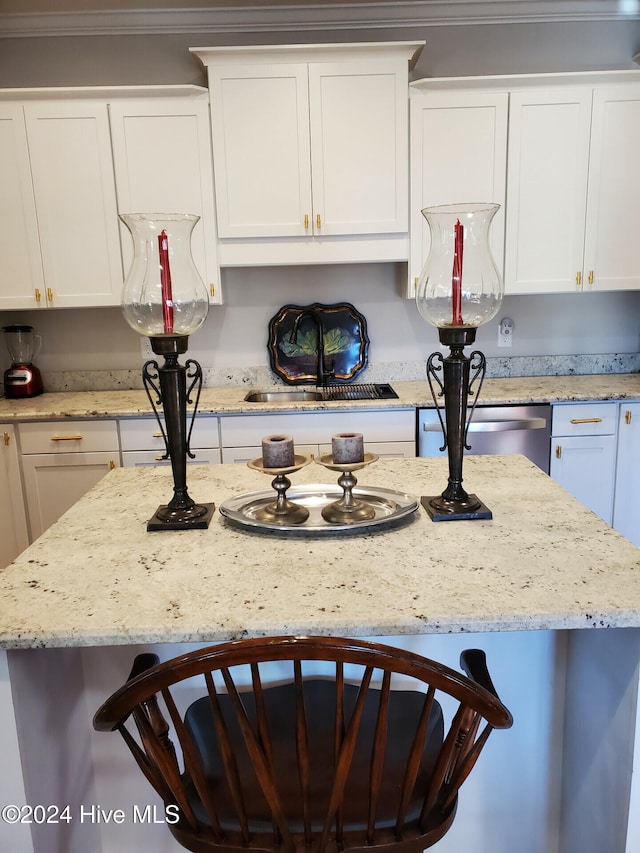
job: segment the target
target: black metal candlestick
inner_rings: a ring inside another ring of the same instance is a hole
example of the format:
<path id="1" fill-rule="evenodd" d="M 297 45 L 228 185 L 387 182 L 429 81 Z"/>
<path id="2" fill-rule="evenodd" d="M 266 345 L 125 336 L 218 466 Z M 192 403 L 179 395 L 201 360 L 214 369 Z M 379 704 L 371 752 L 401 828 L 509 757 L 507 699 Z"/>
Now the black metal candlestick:
<path id="1" fill-rule="evenodd" d="M 150 337 L 153 352 L 165 358 L 161 367 L 156 360 L 149 360 L 144 364 L 142 373 L 144 386 L 163 435 L 166 451 L 163 458 L 171 461 L 174 484 L 174 496 L 167 505 L 161 505 L 147 524 L 147 531 L 195 529 L 207 529 L 215 507 L 213 503 L 197 504 L 188 494 L 186 482 L 187 456 L 195 458 L 190 449 L 190 440 L 202 385 L 202 371 L 198 362 L 189 358 L 183 366 L 177 359 L 187 350 L 188 336 Z M 189 428 L 187 433 L 187 404 L 192 402 L 191 393 L 197 388 L 197 394 Z M 163 425 L 158 409 L 159 404 L 163 406 L 166 429 Z M 187 378 L 191 381 L 187 390 Z"/>
<path id="2" fill-rule="evenodd" d="M 450 348 L 450 354 L 443 359 L 441 352 L 433 353 L 427 361 L 427 377 L 443 431 L 444 443 L 441 450 L 447 449 L 449 466 L 448 486 L 440 496 L 421 498 L 421 502 L 433 521 L 484 519 L 492 519 L 492 512 L 473 494 L 469 495 L 462 486 L 462 470 L 464 449 L 471 449 L 467 443 L 468 428 L 486 371 L 486 359 L 482 352 L 474 351 L 469 359 L 463 352 L 464 348 L 475 341 L 476 327 L 439 327 L 439 341 Z M 445 416 L 444 422 L 438 399 L 443 397 Z M 472 407 L 468 411 L 468 397 L 473 397 Z M 473 386 L 477 381 L 478 385 L 477 392 Z"/>

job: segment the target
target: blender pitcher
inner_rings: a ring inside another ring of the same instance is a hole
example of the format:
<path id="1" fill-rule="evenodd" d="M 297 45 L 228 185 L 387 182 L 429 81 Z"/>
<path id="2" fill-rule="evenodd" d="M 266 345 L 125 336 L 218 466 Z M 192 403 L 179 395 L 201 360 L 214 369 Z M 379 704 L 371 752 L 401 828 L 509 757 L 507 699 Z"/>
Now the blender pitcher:
<path id="1" fill-rule="evenodd" d="M 3 328 L 8 351 L 12 362 L 11 366 L 4 374 L 4 387 L 6 398 L 33 397 L 43 392 L 42 380 L 38 368 L 32 364 L 40 349 L 41 337 L 33 334 L 33 327 L 28 325 L 10 325 Z"/>

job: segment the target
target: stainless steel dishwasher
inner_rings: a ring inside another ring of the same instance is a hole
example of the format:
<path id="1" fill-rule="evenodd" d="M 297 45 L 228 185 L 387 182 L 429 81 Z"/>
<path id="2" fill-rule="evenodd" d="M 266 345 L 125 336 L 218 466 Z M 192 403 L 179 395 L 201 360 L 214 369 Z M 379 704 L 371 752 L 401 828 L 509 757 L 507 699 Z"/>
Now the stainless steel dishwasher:
<path id="1" fill-rule="evenodd" d="M 524 455 L 544 471 L 549 474 L 551 422 L 551 406 L 544 404 L 521 406 L 477 406 L 468 429 L 467 442 L 472 447 L 465 454 L 507 454 L 518 453 Z M 417 456 L 433 456 L 446 455 L 446 450 L 442 451 L 443 433 L 437 410 L 433 408 L 417 410 Z"/>

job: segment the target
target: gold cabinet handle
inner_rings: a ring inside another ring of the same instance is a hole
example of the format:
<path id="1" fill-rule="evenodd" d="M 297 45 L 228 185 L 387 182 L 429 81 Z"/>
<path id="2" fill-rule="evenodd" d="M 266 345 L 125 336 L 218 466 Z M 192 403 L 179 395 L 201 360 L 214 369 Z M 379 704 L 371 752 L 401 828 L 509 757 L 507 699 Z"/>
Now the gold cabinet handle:
<path id="1" fill-rule="evenodd" d="M 632 413 L 630 410 L 626 410 L 625 415 L 625 422 L 628 426 L 631 423 L 632 419 Z"/>
<path id="2" fill-rule="evenodd" d="M 321 218 L 320 214 L 317 214 L 316 217 L 316 225 L 317 229 L 320 229 L 321 227 Z"/>
<path id="3" fill-rule="evenodd" d="M 37 287 L 35 290 L 35 299 L 37 303 L 40 303 L 41 299 L 41 293 L 39 289 Z"/>
<path id="4" fill-rule="evenodd" d="M 163 433 L 159 432 L 155 432 L 157 433 L 153 433 L 152 436 L 154 438 L 164 438 Z"/>
<path id="5" fill-rule="evenodd" d="M 593 284 L 594 280 L 594 274 L 593 270 L 590 270 L 588 276 L 588 282 L 591 286 Z"/>
<path id="6" fill-rule="evenodd" d="M 52 436 L 50 440 L 56 442 L 71 441 L 75 441 L 82 440 L 83 436 L 79 434 L 74 435 L 56 436 Z"/>
<path id="7" fill-rule="evenodd" d="M 215 285 L 214 283 L 210 283 L 209 288 L 211 298 L 215 296 Z"/>
<path id="8" fill-rule="evenodd" d="M 562 449 L 560 445 L 557 445 L 555 451 L 555 455 L 557 459 L 560 459 L 562 454 Z"/>
<path id="9" fill-rule="evenodd" d="M 116 464 L 114 460 L 110 460 L 109 464 L 109 468 L 110 470 L 114 470 L 116 468 Z"/>
<path id="10" fill-rule="evenodd" d="M 570 423 L 575 425 L 582 424 L 601 423 L 603 418 L 595 417 L 593 418 L 575 419 L 571 419 Z"/>
<path id="11" fill-rule="evenodd" d="M 47 300 L 52 303 L 54 299 L 54 295 L 52 290 L 49 286 L 47 289 Z"/>
<path id="12" fill-rule="evenodd" d="M 308 230 L 309 226 L 309 216 L 310 215 L 306 214 L 304 216 L 304 226 L 305 230 Z"/>
<path id="13" fill-rule="evenodd" d="M 576 282 L 576 286 L 581 286 L 582 282 L 582 273 L 583 272 L 579 271 L 576 274 L 575 280 Z"/>
<path id="14" fill-rule="evenodd" d="M 9 433 L 5 431 L 4 434 L 4 444 L 5 446 L 9 446 L 11 437 Z"/>

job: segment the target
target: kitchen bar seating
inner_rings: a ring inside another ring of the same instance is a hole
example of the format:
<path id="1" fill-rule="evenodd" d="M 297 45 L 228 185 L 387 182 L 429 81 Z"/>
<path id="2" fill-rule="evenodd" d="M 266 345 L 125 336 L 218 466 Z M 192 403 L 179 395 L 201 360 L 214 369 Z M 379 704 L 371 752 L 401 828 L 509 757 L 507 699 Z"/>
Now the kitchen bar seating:
<path id="1" fill-rule="evenodd" d="M 137 656 L 128 682 L 113 694 L 96 713 L 93 726 L 100 731 L 119 730 L 148 781 L 164 801 L 168 827 L 181 846 L 196 853 L 239 850 L 284 851 L 364 851 L 376 846 L 395 851 L 420 851 L 437 843 L 454 822 L 459 788 L 472 769 L 493 728 L 510 728 L 513 719 L 496 694 L 481 650 L 464 650 L 459 661 L 467 676 L 414 653 L 371 642 L 327 637 L 273 637 L 235 641 L 195 651 L 162 663 L 151 653 Z M 181 689 L 189 679 L 186 714 L 180 710 Z M 202 697 L 192 701 L 192 690 L 203 685 Z M 266 664 L 270 684 L 262 682 Z"/>

